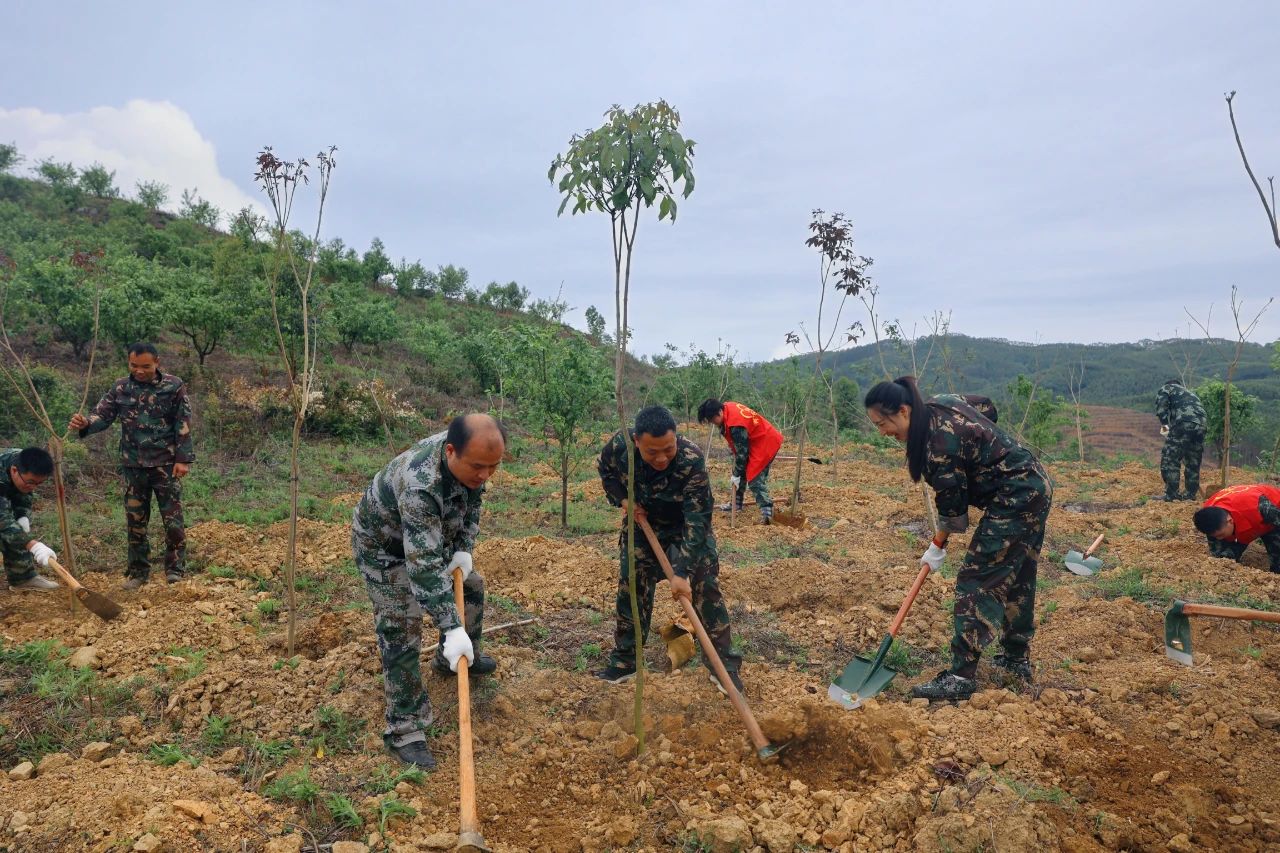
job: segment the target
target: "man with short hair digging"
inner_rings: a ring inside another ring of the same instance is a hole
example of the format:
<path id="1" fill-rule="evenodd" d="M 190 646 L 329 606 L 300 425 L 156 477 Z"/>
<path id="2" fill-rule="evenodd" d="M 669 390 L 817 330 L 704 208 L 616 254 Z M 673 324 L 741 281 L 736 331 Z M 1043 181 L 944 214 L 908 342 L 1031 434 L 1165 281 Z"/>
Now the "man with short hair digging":
<path id="1" fill-rule="evenodd" d="M 10 589 L 27 590 L 50 590 L 58 588 L 58 584 L 39 575 L 35 566 L 47 567 L 51 558 L 56 559 L 56 552 L 31 535 L 33 493 L 53 472 L 53 460 L 49 453 L 37 446 L 24 449 L 13 448 L 0 450 L 0 549 Z"/>
<path id="2" fill-rule="evenodd" d="M 745 491 L 749 486 L 761 512 L 763 524 L 771 524 L 773 512 L 773 502 L 768 492 L 769 469 L 783 442 L 782 433 L 755 411 L 740 403 L 708 398 L 698 408 L 698 423 L 710 423 L 720 428 L 725 439 L 734 455 L 731 501 L 735 501 L 739 512 L 743 507 Z M 727 512 L 731 507 L 728 503 L 720 508 Z"/>
<path id="3" fill-rule="evenodd" d="M 166 534 L 165 567 L 167 583 L 180 582 L 185 575 L 185 530 L 180 484 L 195 459 L 191 431 L 191 406 L 183 379 L 160 371 L 158 351 L 153 343 L 141 342 L 129 346 L 127 359 L 129 375 L 116 381 L 87 417 L 77 412 L 68 424 L 82 439 L 104 430 L 119 419 L 121 427 L 120 449 L 128 539 L 128 564 L 123 589 L 136 590 L 148 581 L 150 573 L 148 527 L 154 494 Z"/>
<path id="4" fill-rule="evenodd" d="M 1206 535 L 1211 556 L 1234 559 L 1240 561 L 1248 545 L 1256 539 L 1261 539 L 1269 558 L 1271 572 L 1280 574 L 1280 488 L 1263 484 L 1230 486 L 1213 494 L 1193 516 L 1195 528 Z"/>
<path id="5" fill-rule="evenodd" d="M 441 636 L 432 668 L 443 675 L 456 674 L 459 658 L 468 658 L 470 675 L 486 675 L 496 670 L 495 659 L 479 653 L 484 602 L 484 579 L 473 570 L 471 553 L 478 533 L 485 484 L 504 458 L 506 429 L 488 414 L 471 414 L 454 418 L 447 430 L 422 440 L 394 459 L 377 475 L 353 512 L 352 551 L 373 603 L 375 628 L 383 667 L 387 725 L 383 735 L 386 746 L 401 761 L 431 770 L 436 763 L 426 742 L 426 731 L 433 721 L 431 705 L 420 674 L 422 615 L 429 614 Z M 456 567 L 463 571 L 465 614 L 458 614 L 454 598 L 452 572 Z"/>
<path id="6" fill-rule="evenodd" d="M 652 406 L 639 411 L 633 428 L 636 516 L 647 518 L 669 559 L 676 577 L 672 587 L 673 598 L 689 597 L 738 691 L 746 695 L 739 677 L 741 657 L 733 651 L 729 614 L 718 584 L 718 554 L 711 524 L 712 498 L 703 455 L 696 444 L 678 435 L 673 415 L 663 406 Z M 619 539 L 620 562 L 614 647 L 607 667 L 594 675 L 615 684 L 631 679 L 636 673 L 636 647 L 627 570 L 627 441 L 619 430 L 603 448 L 597 466 L 608 502 L 624 509 L 622 530 Z M 666 575 L 644 536 L 637 532 L 635 560 L 637 593 L 643 640 L 648 635 L 656 583 Z M 713 674 L 712 683 L 725 692 Z"/>

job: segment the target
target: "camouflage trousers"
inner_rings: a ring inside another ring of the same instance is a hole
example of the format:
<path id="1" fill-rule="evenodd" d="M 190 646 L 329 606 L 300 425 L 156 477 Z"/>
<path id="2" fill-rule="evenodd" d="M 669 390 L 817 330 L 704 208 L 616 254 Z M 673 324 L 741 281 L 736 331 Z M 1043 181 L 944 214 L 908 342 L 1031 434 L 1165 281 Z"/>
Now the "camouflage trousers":
<path id="1" fill-rule="evenodd" d="M 29 579 L 36 574 L 36 565 L 30 552 L 24 548 L 18 547 L 12 547 L 7 544 L 0 543 L 0 556 L 3 560 L 6 575 L 10 585 L 16 584 Z"/>
<path id="2" fill-rule="evenodd" d="M 1035 627 L 1034 614 L 1037 566 L 1051 504 L 1051 491 L 1043 499 L 1020 507 L 993 507 L 984 514 L 973 535 L 955 584 L 954 633 L 951 645 L 953 673 L 966 678 L 974 678 L 982 652 L 999 630 L 1005 655 L 1014 658 L 1026 658 Z"/>
<path id="3" fill-rule="evenodd" d="M 165 533 L 165 570 L 168 575 L 185 575 L 185 532 L 181 494 L 181 481 L 173 476 L 173 465 L 160 467 L 122 467 L 124 486 L 124 502 L 128 540 L 128 557 L 127 576 L 147 579 L 150 572 L 148 529 L 153 494 L 158 506 Z"/>
<path id="4" fill-rule="evenodd" d="M 1176 499 L 1180 498 L 1194 499 L 1198 496 L 1201 464 L 1203 454 L 1205 434 L 1201 432 L 1193 432 L 1171 429 L 1162 448 L 1160 467 L 1161 475 L 1164 482 L 1166 497 Z M 1185 490 L 1179 491 L 1180 479 L 1185 481 Z"/>
<path id="5" fill-rule="evenodd" d="M 727 671 L 738 671 L 742 657 L 733 651 L 729 613 L 718 584 L 719 559 L 713 550 L 709 555 L 701 559 L 691 568 L 692 603 Z M 614 647 L 609 660 L 612 665 L 624 668 L 634 668 L 636 663 L 636 647 L 627 569 L 625 524 L 619 540 L 620 566 L 619 581 L 616 603 L 616 622 Z M 665 574 L 642 531 L 636 528 L 636 582 L 643 642 L 647 643 L 654 602 L 656 584 L 665 578 Z M 680 530 L 654 526 L 654 532 L 673 564 L 680 544 Z M 709 545 L 714 549 L 714 540 L 709 536 Z"/>
<path id="6" fill-rule="evenodd" d="M 772 508 L 774 504 L 768 490 L 768 479 L 772 461 L 761 470 L 756 477 L 744 484 L 740 484 L 736 496 L 736 501 L 739 507 L 743 506 L 746 491 L 749 486 L 758 508 Z"/>
<path id="7" fill-rule="evenodd" d="M 383 671 L 386 706 L 384 740 L 391 747 L 426 740 L 426 731 L 433 721 L 431 703 L 422 681 L 420 660 L 421 656 L 423 611 L 412 591 L 404 558 L 367 545 L 359 536 L 353 535 L 353 552 L 373 605 L 374 625 Z M 484 579 L 474 571 L 463 584 L 466 629 L 477 655 L 480 650 L 484 597 Z M 436 650 L 436 659 L 444 661 L 441 649 Z M 438 642 L 443 645 L 443 633 Z"/>
<path id="8" fill-rule="evenodd" d="M 1233 559 L 1237 562 L 1241 561 L 1248 544 L 1218 540 L 1210 537 L 1208 540 L 1210 556 Z M 1274 573 L 1280 573 L 1280 530 L 1273 530 L 1259 538 L 1269 557 L 1269 570 Z"/>

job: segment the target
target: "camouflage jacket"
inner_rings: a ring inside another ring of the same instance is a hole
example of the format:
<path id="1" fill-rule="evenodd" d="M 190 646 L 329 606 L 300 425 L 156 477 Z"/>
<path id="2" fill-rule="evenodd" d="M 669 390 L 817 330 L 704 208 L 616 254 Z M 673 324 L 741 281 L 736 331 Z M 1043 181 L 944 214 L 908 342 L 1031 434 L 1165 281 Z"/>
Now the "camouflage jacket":
<path id="1" fill-rule="evenodd" d="M 637 505 L 644 509 L 656 533 L 674 536 L 679 554 L 672 567 L 678 576 L 689 577 L 694 566 L 708 557 L 716 557 L 716 543 L 711 531 L 712 495 L 703 455 L 698 445 L 678 435 L 676 456 L 664 471 L 657 471 L 643 462 L 638 450 L 634 451 L 636 476 L 635 495 Z M 603 448 L 598 461 L 598 470 L 607 499 L 613 506 L 620 506 L 627 497 L 627 471 L 626 440 L 619 430 Z M 644 538 L 638 530 L 637 539 Z"/>
<path id="2" fill-rule="evenodd" d="M 13 448 L 0 451 L 0 541 L 9 549 L 24 550 L 28 542 L 35 538 L 32 534 L 23 531 L 17 524 L 17 519 L 23 517 L 30 518 L 32 514 L 33 495 L 19 491 L 10 474 L 10 468 L 16 466 L 20 448 Z"/>
<path id="3" fill-rule="evenodd" d="M 478 534 L 484 486 L 474 491 L 456 480 L 449 471 L 445 456 L 446 431 L 420 441 L 393 460 L 376 475 L 354 511 L 353 533 L 358 542 L 405 561 L 412 593 L 442 633 L 462 624 L 454 602 L 452 579 L 446 569 L 455 552 L 472 552 Z"/>
<path id="4" fill-rule="evenodd" d="M 1207 424 L 1207 415 L 1198 396 L 1177 381 L 1169 381 L 1161 387 L 1156 396 L 1156 413 L 1162 425 L 1184 432 L 1205 432 Z"/>
<path id="5" fill-rule="evenodd" d="M 185 385 L 179 377 L 158 372 L 152 383 L 141 383 L 129 376 L 119 379 L 88 415 L 89 425 L 78 432 L 82 439 L 106 429 L 118 419 L 121 425 L 120 453 L 122 466 L 143 468 L 162 467 L 178 462 L 190 464 L 195 460 L 190 427 L 191 409 Z"/>
<path id="6" fill-rule="evenodd" d="M 1052 493 L 1047 474 L 1032 453 L 981 414 L 963 398 L 955 395 L 940 395 L 929 401 L 930 433 L 923 476 L 936 493 L 936 503 L 942 527 L 950 532 L 964 532 L 969 525 L 968 507 L 1014 509 L 1049 498 Z"/>

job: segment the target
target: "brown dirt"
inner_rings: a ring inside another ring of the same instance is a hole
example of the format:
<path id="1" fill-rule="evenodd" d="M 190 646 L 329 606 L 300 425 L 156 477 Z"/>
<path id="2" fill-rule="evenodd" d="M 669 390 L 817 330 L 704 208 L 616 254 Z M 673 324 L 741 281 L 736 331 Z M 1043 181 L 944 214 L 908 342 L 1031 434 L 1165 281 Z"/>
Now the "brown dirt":
<path id="1" fill-rule="evenodd" d="M 806 471 L 804 509 L 813 523 L 803 530 L 759 526 L 749 511 L 735 529 L 717 514 L 723 584 L 749 655 L 744 676 L 753 708 L 771 737 L 793 740 L 777 764 L 759 765 L 734 713 L 695 663 L 676 673 L 650 672 L 646 687 L 647 750 L 637 758 L 629 730 L 633 691 L 590 678 L 589 644 L 609 647 L 617 560 L 606 539 L 482 538 L 475 562 L 506 610 L 537 615 L 543 622 L 490 640 L 500 671 L 474 691 L 477 770 L 483 834 L 494 850 L 574 851 L 695 849 L 792 850 L 1280 850 L 1280 714 L 1280 631 L 1265 625 L 1196 619 L 1195 667 L 1182 667 L 1163 656 L 1163 610 L 1169 596 L 1234 598 L 1280 607 L 1280 581 L 1252 551 L 1243 566 L 1210 558 L 1190 523 L 1191 505 L 1147 501 L 1160 487 L 1156 470 L 1134 463 L 1112 471 L 1091 465 L 1061 465 L 1038 594 L 1037 686 L 1015 693 L 984 664 L 981 693 L 957 705 L 912 702 L 902 688 L 933 673 L 950 634 L 951 579 L 935 574 L 925 586 L 900 635 L 926 661 L 919 677 L 900 675 L 883 695 L 851 713 L 825 699 L 827 680 L 855 653 L 875 646 L 913 576 L 924 530 L 921 497 L 894 453 L 846 447 L 844 463 Z M 258 612 L 258 577 L 274 578 L 283 560 L 284 525 L 260 530 L 207 522 L 190 530 L 192 549 L 206 565 L 232 568 L 237 576 L 120 592 L 120 577 L 89 574 L 84 582 L 120 601 L 126 613 L 112 624 L 67 609 L 64 597 L 8 594 L 3 627 L 6 645 L 44 637 L 98 649 L 100 680 L 149 679 L 136 693 L 141 712 L 107 719 L 95 740 L 110 741 L 119 754 L 98 763 L 79 756 L 26 782 L 0 777 L 0 848 L 19 850 L 127 850 L 146 831 L 162 839 L 166 850 L 264 850 L 296 826 L 310 826 L 321 842 L 352 838 L 397 850 L 431 849 L 456 833 L 456 697 L 453 680 L 426 675 L 438 717 L 432 745 L 442 766 L 419 785 L 401 782 L 397 792 L 418 814 L 380 829 L 367 781 L 389 762 L 379 748 L 383 692 L 371 623 L 354 580 L 329 604 L 308 600 L 298 633 L 298 657 L 285 664 L 280 625 Z M 299 751 L 280 768 L 257 767 L 235 748 L 209 751 L 199 767 L 163 767 L 145 758 L 152 744 L 179 740 L 194 750 L 210 716 L 227 717 L 239 735 L 290 741 Z M 350 795 L 366 824 L 339 830 L 318 810 L 270 799 L 261 785 L 305 766 L 322 790 Z M 345 528 L 308 521 L 301 528 L 300 576 L 330 578 L 349 557 Z M 353 745 L 318 751 L 314 739 L 321 705 L 362 719 Z M 1099 531 L 1107 533 L 1098 577 L 1076 578 L 1051 555 L 1086 546 Z M 183 680 L 173 674 L 182 647 L 206 650 L 204 670 Z M 186 799 L 209 807 L 202 821 L 175 804 Z M 513 619 L 493 600 L 489 625 Z M 1139 598 L 1114 597 L 1125 577 Z M 654 623 L 673 608 L 663 592 Z M 4 704 L 9 731 L 23 722 Z"/>

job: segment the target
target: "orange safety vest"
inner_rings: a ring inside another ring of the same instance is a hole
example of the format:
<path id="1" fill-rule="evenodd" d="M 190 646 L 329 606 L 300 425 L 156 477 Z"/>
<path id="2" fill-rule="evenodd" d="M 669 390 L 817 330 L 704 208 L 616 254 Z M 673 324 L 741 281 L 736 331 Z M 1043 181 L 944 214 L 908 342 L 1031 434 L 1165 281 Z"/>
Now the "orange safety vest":
<path id="1" fill-rule="evenodd" d="M 1272 531 L 1272 526 L 1263 522 L 1258 506 L 1260 497 L 1265 496 L 1273 504 L 1280 507 L 1280 488 L 1260 485 L 1236 485 L 1216 492 L 1205 502 L 1204 507 L 1218 507 L 1227 511 L 1233 520 L 1235 528 L 1232 541 L 1243 544 L 1247 544 Z"/>
<path id="2" fill-rule="evenodd" d="M 735 449 L 730 433 L 731 427 L 741 427 L 747 429 L 749 445 L 746 478 L 748 482 L 756 478 L 766 466 L 770 464 L 781 448 L 783 437 L 779 430 L 752 409 L 739 403 L 727 401 L 724 404 L 722 429 L 723 435 L 731 449 Z"/>

